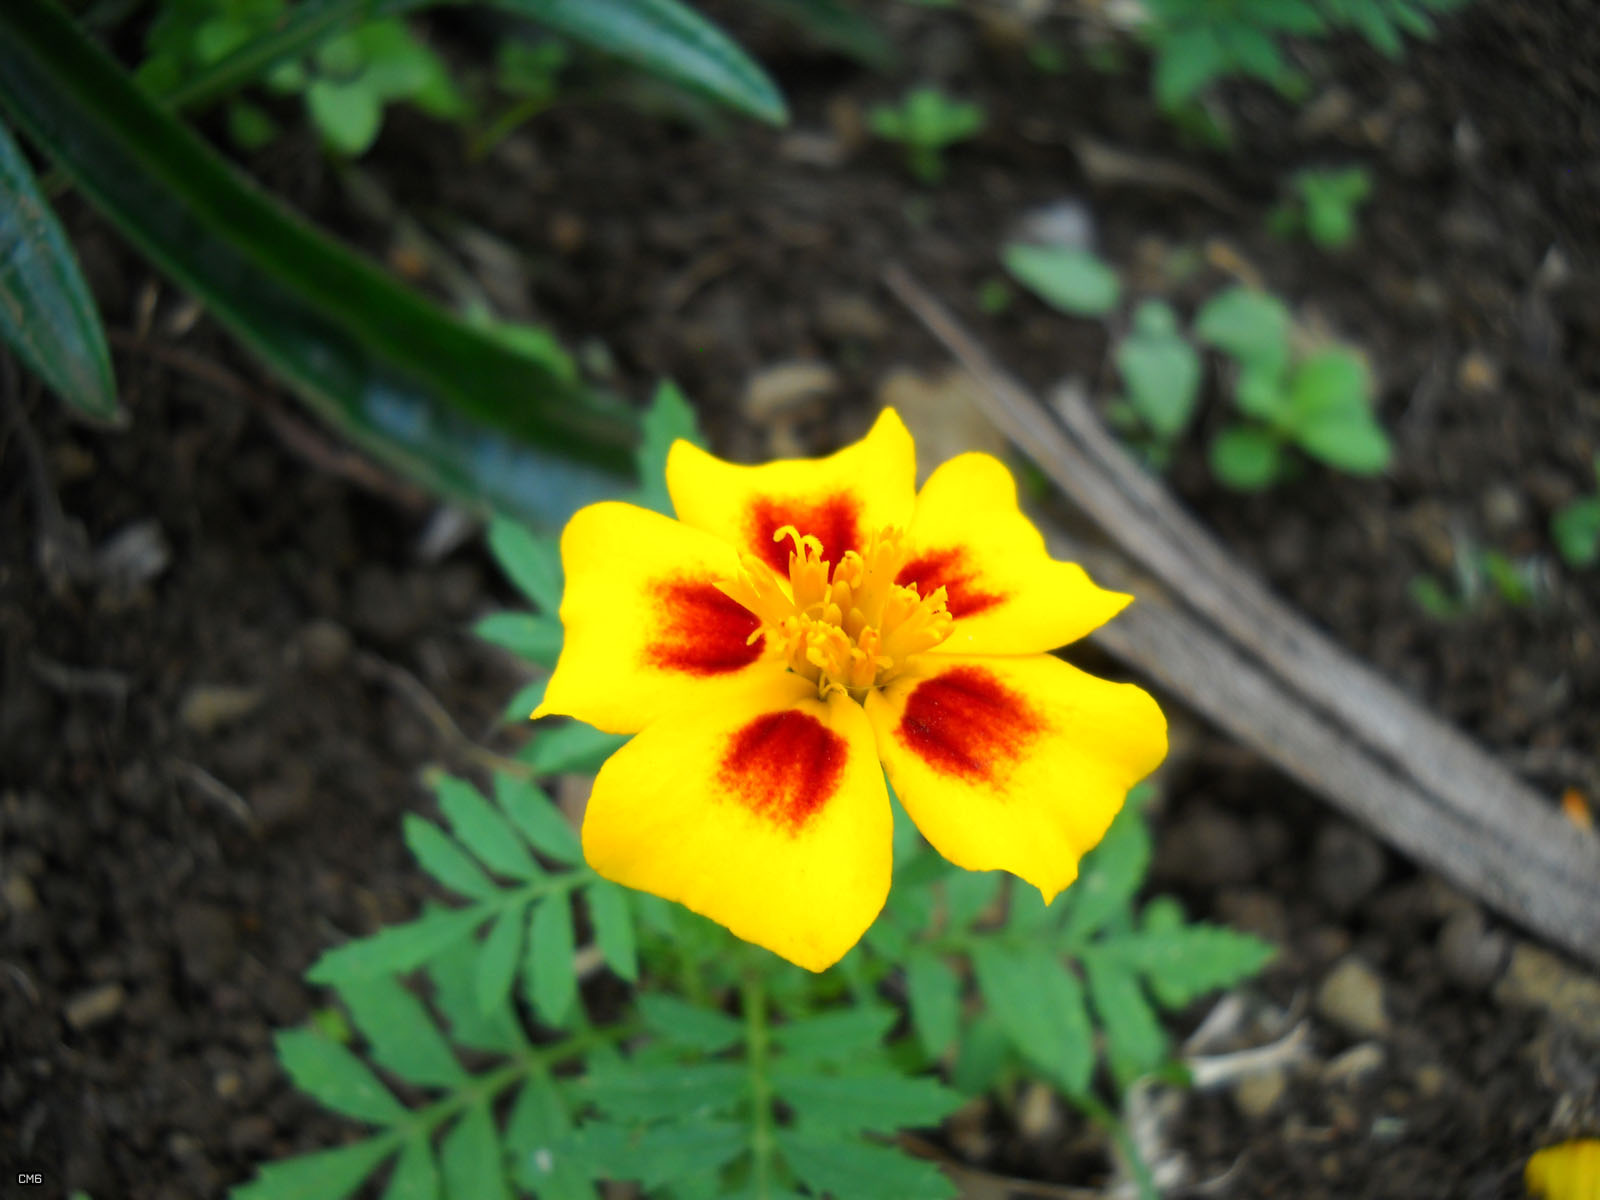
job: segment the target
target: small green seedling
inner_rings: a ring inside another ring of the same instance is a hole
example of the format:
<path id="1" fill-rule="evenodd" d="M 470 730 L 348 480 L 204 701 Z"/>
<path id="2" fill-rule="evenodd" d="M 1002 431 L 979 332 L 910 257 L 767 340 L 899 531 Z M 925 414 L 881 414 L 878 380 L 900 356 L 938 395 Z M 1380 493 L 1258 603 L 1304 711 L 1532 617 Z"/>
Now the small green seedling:
<path id="1" fill-rule="evenodd" d="M 1290 347 L 1291 316 L 1281 301 L 1266 293 L 1237 286 L 1216 295 L 1203 306 L 1195 322 L 1195 335 L 1233 360 L 1238 368 L 1233 399 L 1248 421 L 1225 429 L 1211 445 L 1210 460 L 1214 475 L 1227 486 L 1248 491 L 1265 489 L 1281 478 L 1289 464 L 1286 447 L 1295 446 L 1308 455 L 1353 475 L 1380 474 L 1390 462 L 1390 442 L 1372 413 L 1372 381 L 1362 357 L 1347 348 L 1329 347 L 1295 360 Z"/>
<path id="2" fill-rule="evenodd" d="M 1116 308 L 1122 290 L 1116 271 L 1088 250 L 1075 247 L 1037 245 L 1015 243 L 1004 248 L 1002 259 L 1007 270 L 1015 279 L 1059 311 L 1075 316 L 1098 317 L 1107 315 Z"/>
<path id="3" fill-rule="evenodd" d="M 1159 300 L 1144 300 L 1134 312 L 1131 332 L 1116 346 L 1115 359 L 1126 389 L 1126 398 L 1114 403 L 1108 413 L 1109 418 L 1137 438 L 1148 462 L 1158 467 L 1170 460 L 1173 445 L 1191 423 L 1199 393 L 1202 368 L 1199 353 L 1180 330 L 1178 318 L 1170 306 Z"/>
<path id="4" fill-rule="evenodd" d="M 1291 195 L 1270 215 L 1269 224 L 1274 233 L 1284 237 L 1303 229 L 1314 243 L 1325 250 L 1337 250 L 1348 246 L 1357 237 L 1357 213 L 1371 192 L 1371 175 L 1365 168 L 1353 167 L 1340 170 L 1309 169 L 1297 173 L 1290 181 Z"/>
<path id="5" fill-rule="evenodd" d="M 1410 580 L 1409 591 L 1413 602 L 1435 620 L 1453 621 L 1481 610 L 1494 598 L 1510 608 L 1526 608 L 1538 605 L 1547 597 L 1548 590 L 1539 562 L 1534 558 L 1515 559 L 1495 549 L 1479 546 L 1470 538 L 1461 533 L 1455 540 L 1453 585 L 1448 585 L 1433 575 L 1419 575 Z"/>
<path id="6" fill-rule="evenodd" d="M 980 311 L 990 316 L 997 316 L 1009 309 L 1015 297 L 1013 289 L 1004 279 L 997 276 L 990 276 L 981 283 L 976 293 L 976 302 Z"/>
<path id="7" fill-rule="evenodd" d="M 1551 534 L 1559 552 L 1566 563 L 1577 570 L 1592 567 L 1600 562 L 1600 455 L 1596 455 L 1593 465 L 1597 484 L 1596 492 L 1573 501 L 1557 512 L 1551 519 Z"/>
<path id="8" fill-rule="evenodd" d="M 948 145 L 974 137 L 984 125 L 984 111 L 978 104 L 952 99 L 935 87 L 919 87 L 908 91 L 900 104 L 875 106 L 869 113 L 869 125 L 873 133 L 882 138 L 903 143 L 908 168 L 924 184 L 935 184 L 945 176 L 946 168 L 942 152 Z"/>

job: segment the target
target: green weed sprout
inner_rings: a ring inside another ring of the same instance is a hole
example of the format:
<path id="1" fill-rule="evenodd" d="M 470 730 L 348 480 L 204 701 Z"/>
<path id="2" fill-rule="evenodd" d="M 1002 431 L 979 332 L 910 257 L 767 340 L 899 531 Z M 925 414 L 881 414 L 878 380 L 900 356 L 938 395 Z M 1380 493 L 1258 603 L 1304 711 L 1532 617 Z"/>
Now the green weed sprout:
<path id="1" fill-rule="evenodd" d="M 1188 919 L 1172 898 L 1138 899 L 1152 853 L 1142 784 L 1054 904 L 999 872 L 967 873 L 931 849 L 896 803 L 892 887 L 886 908 L 861 942 L 830 970 L 814 974 L 744 942 L 681 906 L 604 881 L 585 862 L 578 834 L 536 780 L 552 772 L 593 770 L 624 740 L 573 722 L 540 731 L 511 758 L 478 750 L 492 788 L 434 770 L 425 775 L 441 818 L 405 817 L 404 841 L 423 870 L 457 900 L 323 953 L 307 978 L 332 993 L 333 1009 L 276 1037 L 278 1059 L 297 1088 L 365 1130 L 337 1147 L 269 1163 L 232 1200 L 310 1200 L 344 1196 L 386 1171 L 385 1197 L 596 1200 L 595 1180 L 633 1181 L 650 1200 L 793 1200 L 802 1195 L 848 1200 L 954 1197 L 957 1188 L 933 1163 L 906 1155 L 889 1140 L 898 1129 L 934 1127 L 970 1097 L 1038 1077 L 1109 1132 L 1149 1200 L 1157 1191 L 1119 1115 L 1123 1090 L 1144 1077 L 1180 1078 L 1158 1009 L 1175 1010 L 1257 973 L 1274 951 L 1252 936 Z M 476 630 L 544 671 L 561 651 L 563 568 L 555 541 L 498 518 L 488 533 L 495 558 L 535 610 L 492 614 Z M 666 507 L 660 472 L 674 437 L 695 437 L 692 413 L 677 392 L 664 388 L 649 416 L 640 463 L 655 472 L 638 502 Z M 522 720 L 543 693 L 541 674 L 507 706 L 508 720 Z"/>
<path id="2" fill-rule="evenodd" d="M 1107 415 L 1126 429 L 1141 430 L 1149 435 L 1144 450 L 1151 465 L 1162 466 L 1170 459 L 1172 448 L 1193 418 L 1201 384 L 1202 368 L 1199 352 L 1181 332 L 1177 316 L 1169 305 L 1160 300 L 1146 300 L 1134 311 L 1131 333 L 1118 344 L 1114 356 L 1126 390 L 1126 398 L 1113 404 Z"/>
<path id="3" fill-rule="evenodd" d="M 1600 563 L 1600 455 L 1596 455 L 1593 465 L 1597 486 L 1596 492 L 1573 501 L 1553 515 L 1550 526 L 1551 534 L 1559 552 L 1568 565 L 1576 569 L 1588 568 Z"/>
<path id="4" fill-rule="evenodd" d="M 1499 550 L 1481 546 L 1462 533 L 1455 538 L 1453 562 L 1454 578 L 1449 584 L 1430 574 L 1419 574 L 1411 580 L 1408 589 L 1412 601 L 1434 620 L 1449 622 L 1480 612 L 1496 599 L 1505 606 L 1518 609 L 1536 606 L 1548 598 L 1548 587 L 1538 560 L 1534 558 L 1515 559 Z"/>
<path id="5" fill-rule="evenodd" d="M 1372 384 L 1364 359 L 1349 349 L 1333 346 L 1293 360 L 1289 338 L 1293 318 L 1280 300 L 1264 292 L 1235 286 L 1211 298 L 1198 313 L 1194 326 L 1197 339 L 1219 350 L 1235 363 L 1234 401 L 1248 420 L 1224 430 L 1211 445 L 1209 458 L 1214 473 L 1222 483 L 1239 490 L 1262 490 L 1281 478 L 1290 462 L 1285 451 L 1291 446 L 1350 475 L 1380 474 L 1390 462 L 1391 444 L 1372 413 Z"/>
<path id="6" fill-rule="evenodd" d="M 877 105 L 868 114 L 870 128 L 877 137 L 903 144 L 908 168 L 917 179 L 929 185 L 939 182 L 947 171 L 942 151 L 948 146 L 975 136 L 984 124 L 984 110 L 975 103 L 954 100 L 937 88 L 924 86 L 909 90 L 899 105 Z"/>
<path id="7" fill-rule="evenodd" d="M 1015 279 L 1059 311 L 1073 316 L 1096 317 L 1106 316 L 1116 309 L 1121 293 L 1120 280 L 1115 270 L 1087 249 L 1061 246 L 1049 246 L 1015 243 L 1004 248 L 1002 259 L 1005 268 Z"/>
<path id="8" fill-rule="evenodd" d="M 1357 235 L 1357 212 L 1371 193 L 1371 175 L 1364 167 L 1341 169 L 1309 169 L 1296 173 L 1290 181 L 1291 197 L 1276 208 L 1269 219 L 1272 231 L 1285 236 L 1303 228 L 1314 244 L 1325 250 L 1339 250 L 1349 245 Z"/>

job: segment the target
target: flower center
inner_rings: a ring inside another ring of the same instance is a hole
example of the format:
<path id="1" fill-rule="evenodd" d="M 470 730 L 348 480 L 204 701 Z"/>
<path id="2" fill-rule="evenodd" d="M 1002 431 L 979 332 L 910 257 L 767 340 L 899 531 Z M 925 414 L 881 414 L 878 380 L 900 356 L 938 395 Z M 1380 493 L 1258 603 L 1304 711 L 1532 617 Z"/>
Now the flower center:
<path id="1" fill-rule="evenodd" d="M 839 690 L 860 701 L 871 688 L 884 685 L 902 671 L 912 656 L 936 646 L 948 636 L 953 622 L 942 585 L 924 598 L 915 587 L 894 582 L 908 556 L 901 531 L 889 527 L 871 536 L 864 551 L 846 551 L 836 565 L 822 559 L 822 542 L 790 525 L 773 533 L 775 543 L 791 538 L 795 546 L 788 556 L 788 591 L 764 562 L 750 554 L 741 555 L 741 575 L 715 586 L 757 617 L 762 624 L 749 641 L 765 636 L 784 651 L 789 669 L 817 683 L 819 697 Z"/>

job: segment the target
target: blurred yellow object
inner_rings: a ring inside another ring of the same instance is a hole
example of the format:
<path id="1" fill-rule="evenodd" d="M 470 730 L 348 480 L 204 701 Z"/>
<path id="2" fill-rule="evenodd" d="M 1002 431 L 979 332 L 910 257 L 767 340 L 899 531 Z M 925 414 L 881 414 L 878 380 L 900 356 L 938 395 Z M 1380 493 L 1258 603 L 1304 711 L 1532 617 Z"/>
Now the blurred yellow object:
<path id="1" fill-rule="evenodd" d="M 1581 829 L 1592 832 L 1595 828 L 1595 821 L 1592 809 L 1582 792 L 1577 787 L 1569 787 L 1562 796 L 1562 806 L 1565 816 Z"/>
<path id="2" fill-rule="evenodd" d="M 1538 1151 L 1530 1158 L 1525 1171 L 1525 1183 L 1530 1193 L 1541 1200 L 1600 1200 L 1600 1139 L 1584 1139 L 1565 1142 Z"/>

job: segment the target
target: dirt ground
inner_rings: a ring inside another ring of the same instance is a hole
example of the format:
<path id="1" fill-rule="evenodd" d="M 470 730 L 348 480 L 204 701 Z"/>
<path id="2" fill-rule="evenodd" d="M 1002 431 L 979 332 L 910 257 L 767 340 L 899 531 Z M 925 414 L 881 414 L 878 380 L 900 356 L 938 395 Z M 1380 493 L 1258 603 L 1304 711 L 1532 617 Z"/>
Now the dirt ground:
<path id="1" fill-rule="evenodd" d="M 1189 147 L 1150 105 L 1142 67 L 1108 75 L 1081 60 L 1077 18 L 1046 26 L 1070 54 L 1066 73 L 1043 74 L 994 25 L 897 4 L 886 18 L 907 61 L 887 78 L 815 49 L 743 6 L 712 7 L 775 74 L 796 114 L 791 129 L 696 128 L 613 104 L 559 105 L 469 168 L 455 134 L 403 113 L 392 118 L 357 190 L 302 136 L 261 152 L 251 169 L 298 208 L 435 289 L 443 260 L 463 262 L 507 311 L 546 321 L 633 395 L 670 375 L 698 402 L 715 448 L 736 458 L 826 450 L 866 428 L 893 371 L 941 372 L 941 353 L 878 284 L 884 262 L 902 261 L 1034 386 L 1076 375 L 1107 397 L 1115 384 L 1103 325 L 1061 318 L 1025 296 L 992 316 L 975 299 L 1010 231 L 1038 207 L 1067 200 L 1093 216 L 1098 248 L 1142 294 L 1164 293 L 1186 309 L 1232 275 L 1257 271 L 1303 318 L 1368 350 L 1398 454 L 1385 478 L 1363 482 L 1314 468 L 1263 497 L 1239 497 L 1210 480 L 1202 447 L 1225 410 L 1215 391 L 1167 478 L 1236 553 L 1340 640 L 1555 794 L 1573 786 L 1600 802 L 1600 576 L 1568 571 L 1550 546 L 1548 516 L 1591 482 L 1600 431 L 1600 34 L 1585 0 L 1537 5 L 1481 0 L 1396 65 L 1351 42 L 1316 50 L 1313 99 L 1298 110 L 1253 88 L 1226 92 L 1238 129 L 1232 152 Z M 269 1035 L 320 1004 L 300 974 L 329 943 L 411 914 L 427 890 L 400 845 L 399 814 L 424 804 L 416 770 L 451 753 L 395 669 L 426 688 L 469 736 L 489 739 L 518 670 L 465 632 L 474 617 L 512 599 L 475 539 L 435 556 L 419 551 L 431 512 L 305 448 L 292 401 L 77 203 L 64 206 L 110 328 L 131 429 L 111 434 L 75 426 L 31 384 L 13 385 L 0 447 L 0 1173 L 42 1171 L 48 1196 L 83 1187 L 97 1199 L 218 1196 L 264 1159 L 339 1140 L 347 1128 L 291 1092 L 272 1060 Z M 1283 945 L 1255 998 L 1311 1019 L 1309 1056 L 1274 1076 L 1186 1098 L 1164 1134 L 1222 1194 L 1242 1197 L 1515 1198 L 1526 1154 L 1559 1136 L 1600 1135 L 1600 1033 L 1550 991 L 1514 983 L 1529 945 L 1214 734 L 1186 726 L 1166 778 L 1154 886 Z M 862 134 L 864 108 L 926 77 L 986 106 L 987 132 L 950 154 L 950 179 L 933 190 L 911 183 L 893 149 Z M 1075 1118 L 1025 1119 L 1019 1102 L 941 1135 L 949 1154 L 1001 1175 L 1084 1187 Z M 1305 165 L 1365 163 L 1376 177 L 1358 245 L 1337 256 L 1265 231 L 1283 177 Z M 1409 594 L 1419 572 L 1449 576 L 1463 536 L 1542 566 L 1535 605 L 1491 601 L 1452 622 L 1428 616 Z M 774 416 L 749 404 L 750 380 L 801 359 L 832 368 L 833 387 Z M 1111 173 L 1079 154 L 1085 138 L 1137 157 L 1146 169 Z M 1201 269 L 1174 280 L 1173 253 L 1188 247 Z M 420 245 L 373 191 L 432 236 Z"/>

